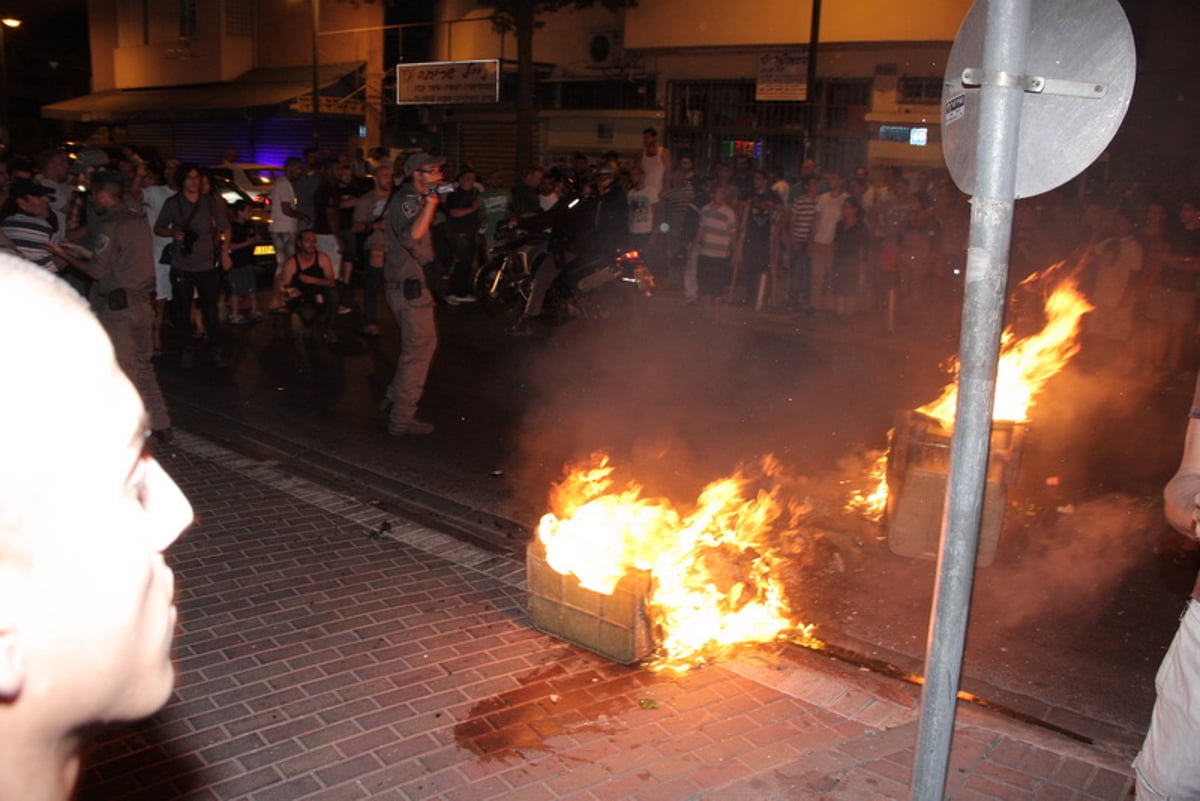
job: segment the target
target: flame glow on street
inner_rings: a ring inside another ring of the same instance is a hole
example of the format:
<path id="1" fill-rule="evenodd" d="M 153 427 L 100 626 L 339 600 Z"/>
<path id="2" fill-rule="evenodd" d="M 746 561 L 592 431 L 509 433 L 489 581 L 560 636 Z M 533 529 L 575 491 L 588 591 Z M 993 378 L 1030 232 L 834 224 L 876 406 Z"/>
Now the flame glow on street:
<path id="1" fill-rule="evenodd" d="M 559 573 L 576 576 L 584 588 L 609 595 L 627 571 L 648 571 L 652 579 L 648 605 L 660 648 L 649 668 L 676 672 L 727 656 L 739 644 L 769 642 L 786 635 L 807 637 L 812 629 L 793 619 L 779 574 L 783 559 L 772 543 L 806 511 L 802 508 L 785 508 L 771 479 L 780 467 L 771 456 L 765 458 L 755 476 L 741 472 L 712 482 L 701 491 L 693 509 L 684 515 L 665 499 L 642 497 L 643 487 L 631 482 L 624 490 L 614 490 L 613 468 L 606 454 L 594 454 L 589 462 L 575 467 L 553 488 L 550 513 L 544 515 L 537 530 L 549 563 Z"/>

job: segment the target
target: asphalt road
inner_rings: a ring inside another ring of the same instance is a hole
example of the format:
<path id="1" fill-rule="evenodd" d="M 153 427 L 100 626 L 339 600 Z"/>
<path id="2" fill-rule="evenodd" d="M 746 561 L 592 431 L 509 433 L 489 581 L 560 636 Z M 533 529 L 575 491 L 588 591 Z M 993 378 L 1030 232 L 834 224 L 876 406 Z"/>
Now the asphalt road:
<path id="1" fill-rule="evenodd" d="M 357 315 L 338 317 L 341 343 L 306 342 L 294 320 L 277 316 L 254 326 L 230 328 L 232 367 L 223 370 L 204 364 L 186 372 L 165 356 L 159 370 L 177 425 L 495 549 L 520 550 L 545 508 L 548 489 L 567 464 L 602 449 L 649 490 L 686 508 L 703 485 L 771 453 L 787 469 L 792 490 L 810 506 L 789 587 L 796 615 L 817 625 L 817 636 L 856 659 L 913 674 L 920 673 L 935 575 L 934 562 L 893 554 L 886 529 L 841 511 L 848 488 L 863 482 L 871 451 L 883 448 L 897 412 L 932 401 L 948 378 L 939 364 L 956 348 L 952 323 L 927 320 L 920 330 L 886 335 L 876 319 L 844 321 L 733 309 L 714 325 L 665 292 L 630 313 L 605 320 L 573 320 L 519 340 L 503 335 L 502 323 L 469 306 L 439 308 L 440 345 L 422 409 L 438 432 L 423 438 L 389 438 L 377 407 L 398 355 L 398 334 L 390 324 L 377 341 L 355 337 Z M 1191 388 L 1186 381 L 1154 387 L 1098 366 L 1072 366 L 1052 382 L 1035 409 L 1018 483 L 1011 488 L 995 561 L 977 570 L 963 688 L 1012 711 L 1080 736 L 1132 748 L 1149 719 L 1155 669 L 1168 643 L 1200 559 L 1162 525 L 1159 493 L 1178 457 Z"/>

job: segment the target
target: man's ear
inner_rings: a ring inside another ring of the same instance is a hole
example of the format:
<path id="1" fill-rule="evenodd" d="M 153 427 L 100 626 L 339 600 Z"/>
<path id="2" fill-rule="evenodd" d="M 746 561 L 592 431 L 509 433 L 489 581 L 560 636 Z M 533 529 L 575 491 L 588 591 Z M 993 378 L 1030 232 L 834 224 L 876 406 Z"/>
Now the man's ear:
<path id="1" fill-rule="evenodd" d="M 26 661 L 22 646 L 18 610 L 18 594 L 14 586 L 14 578 L 0 569 L 0 703 L 10 702 L 18 696 L 25 682 Z"/>

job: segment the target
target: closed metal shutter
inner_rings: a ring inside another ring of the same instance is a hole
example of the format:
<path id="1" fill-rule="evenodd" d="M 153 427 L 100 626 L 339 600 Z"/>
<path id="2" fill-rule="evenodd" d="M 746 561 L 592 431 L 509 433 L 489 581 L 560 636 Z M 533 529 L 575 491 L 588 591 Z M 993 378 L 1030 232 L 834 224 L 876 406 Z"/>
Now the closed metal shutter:
<path id="1" fill-rule="evenodd" d="M 249 160 L 249 149 L 251 126 L 247 120 L 193 120 L 168 123 L 133 123 L 128 126 L 129 143 L 140 149 L 147 150 L 153 149 L 160 158 L 176 158 L 203 166 L 213 165 L 223 161 L 226 150 L 233 149 L 237 151 L 239 160 Z"/>
<path id="2" fill-rule="evenodd" d="M 304 150 L 312 145 L 312 118 L 308 116 L 269 117 L 256 120 L 254 124 L 252 153 L 254 157 L 248 160 L 257 163 L 282 165 L 288 157 L 302 157 Z M 344 154 L 350 143 L 352 136 L 357 137 L 359 119 L 327 115 L 319 117 L 320 149 L 334 157 Z"/>
<path id="3" fill-rule="evenodd" d="M 296 116 L 292 117 L 267 117 L 254 120 L 208 120 L 167 123 L 135 123 L 128 126 L 128 141 L 142 150 L 154 149 L 160 158 L 174 157 L 206 166 L 223 162 L 227 150 L 235 150 L 237 162 L 282 165 L 288 156 L 300 157 L 312 141 L 312 117 Z M 319 118 L 320 146 L 335 157 L 345 152 L 350 137 L 358 133 L 357 119 L 328 116 Z"/>
<path id="4" fill-rule="evenodd" d="M 465 121 L 454 124 L 452 131 L 448 125 L 445 147 L 449 165 L 456 171 L 464 165 L 472 166 L 486 186 L 494 173 L 501 173 L 500 184 L 509 186 L 515 183 L 514 166 L 517 141 L 515 124 L 511 121 Z M 536 140 L 533 147 L 533 153 L 539 152 Z"/>

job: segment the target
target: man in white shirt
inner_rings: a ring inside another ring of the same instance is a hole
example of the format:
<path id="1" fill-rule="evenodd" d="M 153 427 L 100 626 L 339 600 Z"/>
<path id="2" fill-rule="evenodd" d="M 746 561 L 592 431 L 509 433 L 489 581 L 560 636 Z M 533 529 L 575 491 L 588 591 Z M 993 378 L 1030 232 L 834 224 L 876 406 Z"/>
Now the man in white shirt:
<path id="1" fill-rule="evenodd" d="M 841 218 L 841 206 L 849 194 L 844 190 L 844 176 L 834 171 L 825 174 L 825 180 L 828 190 L 817 197 L 817 214 L 808 247 L 811 280 L 810 303 L 813 309 L 830 309 L 830 299 L 825 289 L 831 274 L 834 252 L 834 241 L 837 223 Z"/>
<path id="2" fill-rule="evenodd" d="M 270 305 L 272 312 L 283 308 L 281 280 L 285 263 L 295 253 L 295 241 L 300 214 L 296 210 L 296 196 L 293 183 L 304 175 L 304 164 L 299 158 L 293 157 L 286 160 L 284 175 L 276 180 L 270 196 L 271 218 L 269 229 L 274 247 L 277 265 L 274 277 L 273 297 Z"/>
<path id="3" fill-rule="evenodd" d="M 661 197 L 665 188 L 669 185 L 669 179 L 671 167 L 670 157 L 667 149 L 658 144 L 658 135 L 656 129 L 649 127 L 643 131 L 643 147 L 638 160 L 638 164 L 643 170 L 646 186 L 652 189 L 657 197 Z"/>

